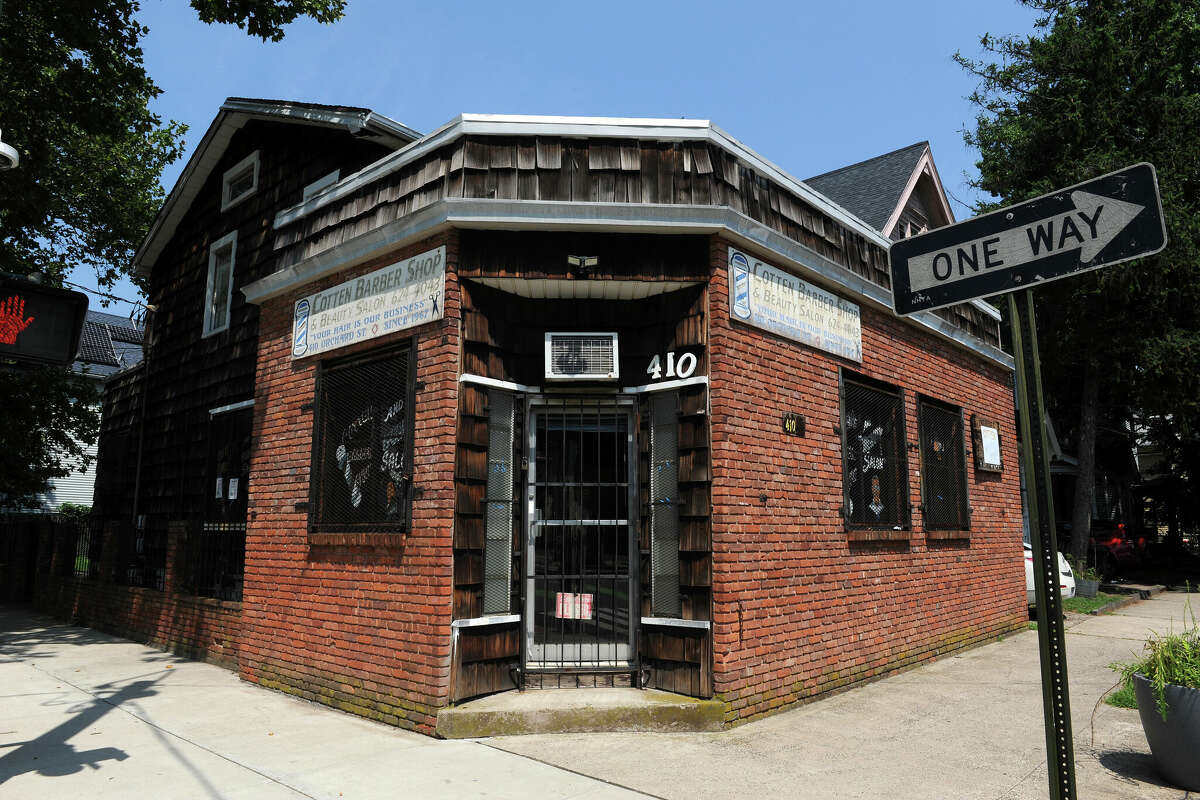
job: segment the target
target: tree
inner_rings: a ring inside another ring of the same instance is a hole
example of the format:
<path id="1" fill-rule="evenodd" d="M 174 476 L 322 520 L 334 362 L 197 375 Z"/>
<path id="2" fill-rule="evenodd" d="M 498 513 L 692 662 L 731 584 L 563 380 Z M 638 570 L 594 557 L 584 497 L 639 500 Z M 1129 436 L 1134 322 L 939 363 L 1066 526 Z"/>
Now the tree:
<path id="1" fill-rule="evenodd" d="M 1090 525 L 1097 420 L 1122 408 L 1167 425 L 1172 442 L 1195 442 L 1200 426 L 1200 136 L 1200 10 L 1193 0 L 1019 0 L 1041 13 L 1032 36 L 983 37 L 981 43 L 993 60 L 975 61 L 956 54 L 957 62 L 982 80 L 971 99 L 980 109 L 974 130 L 966 133 L 966 141 L 980 151 L 978 186 L 1009 205 L 1143 160 L 1157 167 L 1169 238 L 1168 249 L 1157 255 L 1035 289 L 1044 375 L 1058 406 L 1078 408 L 1077 452 L 1081 466 L 1072 518 L 1072 552 L 1080 558 L 1085 554 Z M 1192 493 L 1198 475 L 1183 475 Z"/>
<path id="2" fill-rule="evenodd" d="M 37 493 L 45 490 L 48 480 L 63 477 L 87 464 L 86 449 L 96 441 L 99 418 L 96 408 L 98 394 L 90 379 L 78 376 L 63 368 L 35 368 L 31 369 L 0 369 L 0 398 L 4 398 L 3 424 L 0 428 L 0 506 L 31 505 Z"/>
<path id="3" fill-rule="evenodd" d="M 246 31 L 250 35 L 261 37 L 265 41 L 279 41 L 284 37 L 283 26 L 301 16 L 308 16 L 321 23 L 332 23 L 343 17 L 346 0 L 276 0 L 272 3 L 261 0 L 191 0 L 191 6 L 199 12 L 199 18 L 206 23 L 231 23 Z"/>
<path id="4" fill-rule="evenodd" d="M 149 31 L 137 22 L 138 0 L 0 0 L 0 70 L 5 86 L 0 95 L 0 122 L 5 140 L 20 152 L 20 168 L 0 173 L 0 270 L 23 277 L 39 273 L 47 284 L 59 286 L 72 268 L 91 269 L 103 289 L 124 273 L 141 286 L 141 278 L 130 273 L 133 254 L 147 232 L 164 195 L 159 181 L 163 168 L 182 155 L 185 125 L 163 121 L 148 105 L 161 91 L 144 69 L 140 40 Z M 68 407 L 86 404 L 90 392 L 65 369 L 24 370 L 17 378 L 1 362 L 0 405 L 4 407 L 4 424 L 0 424 L 0 491 L 11 497 L 39 489 L 47 477 L 62 476 L 87 461 L 81 443 L 95 440 L 96 415 Z M 233 23 L 266 40 L 283 37 L 282 26 L 304 14 L 326 23 L 341 17 L 345 0 L 192 0 L 203 22 Z M 24 391 L 35 385 L 41 394 Z M 21 464 L 30 471 L 18 475 Z"/>

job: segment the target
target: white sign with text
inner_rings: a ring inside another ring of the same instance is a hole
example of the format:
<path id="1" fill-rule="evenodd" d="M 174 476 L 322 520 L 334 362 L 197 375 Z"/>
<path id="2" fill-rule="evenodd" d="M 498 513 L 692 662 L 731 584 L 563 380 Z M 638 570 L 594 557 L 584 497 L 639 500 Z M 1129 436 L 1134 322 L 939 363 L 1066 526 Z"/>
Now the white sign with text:
<path id="1" fill-rule="evenodd" d="M 442 318 L 445 287 L 445 247 L 441 246 L 298 300 L 295 304 L 292 341 L 292 358 L 306 357 L 407 329 Z"/>
<path id="2" fill-rule="evenodd" d="M 729 275 L 730 313 L 732 318 L 857 362 L 862 361 L 861 320 L 859 306 L 734 248 L 729 248 Z"/>

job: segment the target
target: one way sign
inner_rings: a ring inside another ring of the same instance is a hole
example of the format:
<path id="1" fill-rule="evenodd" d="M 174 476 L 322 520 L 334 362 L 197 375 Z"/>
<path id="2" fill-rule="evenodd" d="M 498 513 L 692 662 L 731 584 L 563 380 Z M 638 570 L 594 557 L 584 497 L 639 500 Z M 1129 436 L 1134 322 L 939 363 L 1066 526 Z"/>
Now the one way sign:
<path id="1" fill-rule="evenodd" d="M 1151 164 L 1143 163 L 1010 207 L 895 243 L 889 249 L 895 309 L 901 316 L 1006 292 L 1161 251 L 1167 242 L 1155 170 Z"/>

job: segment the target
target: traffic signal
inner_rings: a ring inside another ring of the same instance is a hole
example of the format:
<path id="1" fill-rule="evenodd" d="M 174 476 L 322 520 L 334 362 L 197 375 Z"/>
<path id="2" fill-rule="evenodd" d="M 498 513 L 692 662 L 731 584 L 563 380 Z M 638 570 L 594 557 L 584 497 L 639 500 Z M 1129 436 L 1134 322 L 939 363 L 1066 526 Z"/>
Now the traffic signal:
<path id="1" fill-rule="evenodd" d="M 82 293 L 47 286 L 26 280 L 0 275 L 0 362 L 11 361 L 61 365 L 66 365 L 74 361 L 78 352 L 81 334 L 88 307 L 88 298 Z"/>

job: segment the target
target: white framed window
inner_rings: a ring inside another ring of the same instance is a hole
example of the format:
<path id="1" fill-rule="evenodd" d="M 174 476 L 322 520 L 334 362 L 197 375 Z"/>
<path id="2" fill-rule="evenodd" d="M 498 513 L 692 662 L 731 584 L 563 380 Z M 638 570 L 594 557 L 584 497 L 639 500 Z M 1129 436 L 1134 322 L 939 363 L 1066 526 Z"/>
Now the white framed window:
<path id="1" fill-rule="evenodd" d="M 255 193 L 258 187 L 259 177 L 259 151 L 256 150 L 224 173 L 222 183 L 222 194 L 221 211 L 227 210 Z"/>
<path id="2" fill-rule="evenodd" d="M 202 336 L 207 336 L 226 330 L 229 325 L 232 296 L 234 266 L 236 255 L 237 232 L 233 231 L 212 244 L 209 249 L 208 271 L 205 295 L 203 330 Z"/>
<path id="3" fill-rule="evenodd" d="M 330 187 L 338 181 L 340 176 L 340 170 L 334 170 L 334 171 L 320 178 L 304 187 L 302 198 L 302 202 Z"/>

